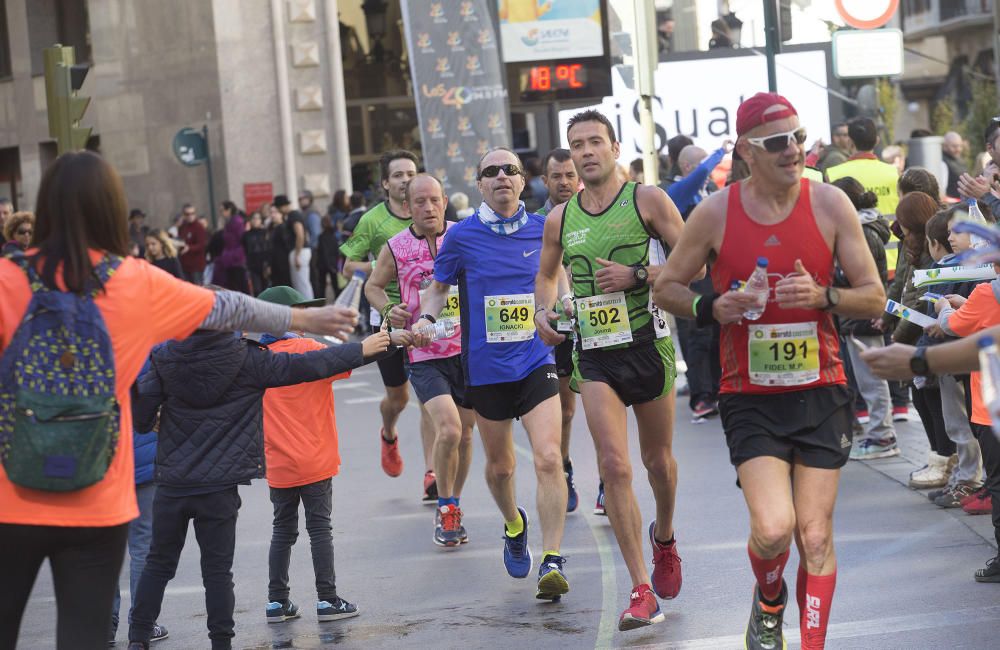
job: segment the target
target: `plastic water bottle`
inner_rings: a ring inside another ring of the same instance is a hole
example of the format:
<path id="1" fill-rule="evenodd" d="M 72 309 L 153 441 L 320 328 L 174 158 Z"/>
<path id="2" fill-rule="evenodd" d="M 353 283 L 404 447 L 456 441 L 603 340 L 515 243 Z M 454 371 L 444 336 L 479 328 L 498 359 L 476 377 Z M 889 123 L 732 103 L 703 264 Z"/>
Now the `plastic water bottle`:
<path id="1" fill-rule="evenodd" d="M 995 339 L 989 336 L 983 336 L 978 341 L 982 399 L 991 417 L 992 428 L 995 435 L 1000 436 L 1000 384 L 1000 355 Z"/>
<path id="2" fill-rule="evenodd" d="M 753 295 L 756 299 L 756 305 L 744 312 L 743 317 L 748 320 L 758 320 L 762 315 L 765 310 L 769 294 L 769 288 L 767 275 L 768 259 L 764 257 L 759 257 L 755 269 L 747 281 L 743 291 L 748 294 Z"/>
<path id="3" fill-rule="evenodd" d="M 987 223 L 985 218 L 978 206 L 977 200 L 970 197 L 967 201 L 968 220 L 984 225 Z M 987 246 L 989 242 L 976 234 L 970 234 L 970 243 L 973 248 L 982 248 Z"/>
<path id="4" fill-rule="evenodd" d="M 334 306 L 351 308 L 356 311 L 359 309 L 362 291 L 366 276 L 365 272 L 359 270 L 354 273 L 352 278 L 335 300 Z M 324 339 L 332 343 L 337 344 L 343 343 L 340 339 L 332 336 L 325 336 Z"/>
<path id="5" fill-rule="evenodd" d="M 455 333 L 457 329 L 455 325 L 452 321 L 440 321 L 416 329 L 414 332 L 418 334 L 427 336 L 433 341 L 452 337 Z"/>
<path id="6" fill-rule="evenodd" d="M 334 301 L 334 306 L 352 308 L 358 311 L 360 304 L 361 296 L 366 277 L 365 271 L 358 270 L 354 272 L 353 276 L 349 282 Z"/>

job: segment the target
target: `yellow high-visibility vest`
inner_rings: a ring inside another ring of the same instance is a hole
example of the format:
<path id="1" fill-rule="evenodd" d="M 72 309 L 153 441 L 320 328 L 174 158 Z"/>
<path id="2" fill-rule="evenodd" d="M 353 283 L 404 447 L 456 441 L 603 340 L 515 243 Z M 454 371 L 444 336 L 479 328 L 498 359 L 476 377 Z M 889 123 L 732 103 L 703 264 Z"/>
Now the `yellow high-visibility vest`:
<path id="1" fill-rule="evenodd" d="M 864 158 L 855 158 L 829 168 L 825 172 L 830 182 L 846 177 L 852 177 L 859 181 L 866 189 L 875 193 L 878 199 L 877 208 L 881 214 L 890 219 L 894 217 L 899 200 L 897 192 L 898 172 L 897 167 L 876 159 Z"/>
<path id="2" fill-rule="evenodd" d="M 816 182 L 824 182 L 822 172 L 817 169 L 811 167 L 805 166 L 803 172 L 803 177 Z"/>

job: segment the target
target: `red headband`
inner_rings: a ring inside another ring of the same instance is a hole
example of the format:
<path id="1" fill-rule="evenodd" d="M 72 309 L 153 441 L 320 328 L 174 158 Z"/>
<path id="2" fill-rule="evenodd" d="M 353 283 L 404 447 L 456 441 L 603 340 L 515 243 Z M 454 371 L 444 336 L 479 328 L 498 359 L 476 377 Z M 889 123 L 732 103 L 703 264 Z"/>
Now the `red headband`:
<path id="1" fill-rule="evenodd" d="M 797 111 L 787 99 L 777 93 L 765 93 L 761 92 L 742 102 L 738 108 L 736 122 L 737 135 L 741 136 L 756 127 L 766 123 L 797 115 Z M 774 105 L 783 105 L 784 109 L 765 112 Z"/>

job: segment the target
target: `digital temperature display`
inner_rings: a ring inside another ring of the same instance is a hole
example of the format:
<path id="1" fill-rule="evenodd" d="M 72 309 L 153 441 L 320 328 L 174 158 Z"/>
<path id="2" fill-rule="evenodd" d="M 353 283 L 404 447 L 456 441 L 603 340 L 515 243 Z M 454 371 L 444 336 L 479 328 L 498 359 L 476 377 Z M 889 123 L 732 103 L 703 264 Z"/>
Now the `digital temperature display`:
<path id="1" fill-rule="evenodd" d="M 522 102 L 597 99 L 610 94 L 610 67 L 605 58 L 586 58 L 513 64 L 508 62 L 508 88 L 517 90 L 517 99 Z"/>
<path id="2" fill-rule="evenodd" d="M 534 92 L 546 92 L 556 89 L 584 89 L 587 85 L 587 70 L 579 63 L 533 66 L 529 69 L 526 90 Z"/>

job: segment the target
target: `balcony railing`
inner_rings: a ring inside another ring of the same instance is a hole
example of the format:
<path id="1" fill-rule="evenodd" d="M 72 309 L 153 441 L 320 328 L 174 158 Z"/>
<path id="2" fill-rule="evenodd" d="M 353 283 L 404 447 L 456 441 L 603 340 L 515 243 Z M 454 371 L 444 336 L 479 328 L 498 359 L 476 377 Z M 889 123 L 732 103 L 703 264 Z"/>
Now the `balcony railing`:
<path id="1" fill-rule="evenodd" d="M 952 19 L 958 18 L 975 16 L 992 13 L 992 8 L 993 0 L 946 0 L 939 3 L 939 17 L 941 23 Z"/>

